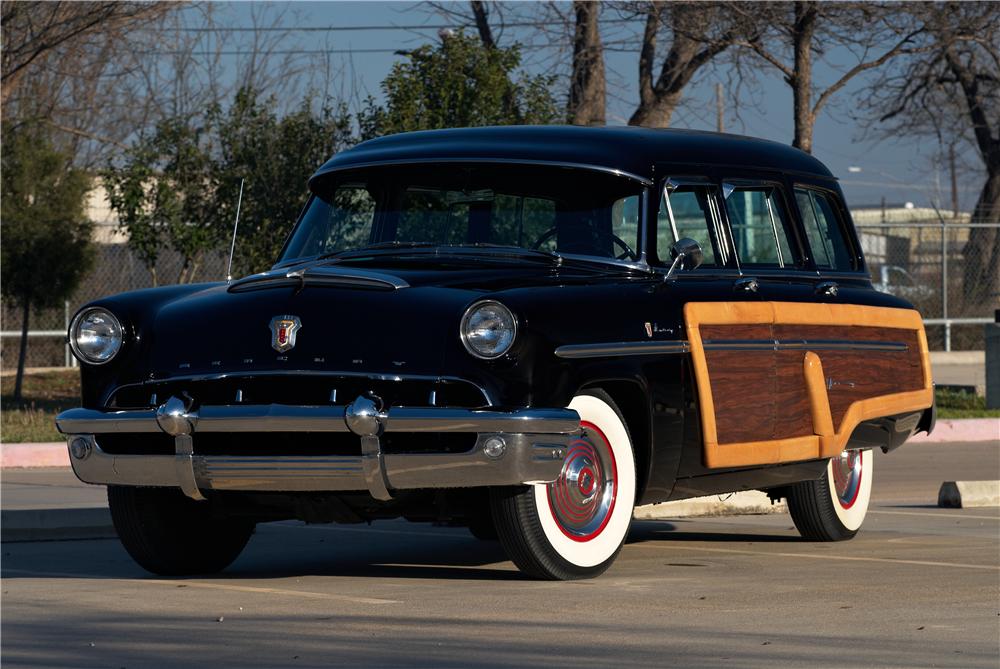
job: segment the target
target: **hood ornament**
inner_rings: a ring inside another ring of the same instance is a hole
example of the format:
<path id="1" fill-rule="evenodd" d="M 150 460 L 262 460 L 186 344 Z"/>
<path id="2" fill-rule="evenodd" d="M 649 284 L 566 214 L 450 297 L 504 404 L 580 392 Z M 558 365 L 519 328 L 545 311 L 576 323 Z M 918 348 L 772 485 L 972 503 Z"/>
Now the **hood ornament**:
<path id="1" fill-rule="evenodd" d="M 269 325 L 271 332 L 271 345 L 277 352 L 285 352 L 295 347 L 297 331 L 301 329 L 302 325 L 300 320 L 297 316 L 289 315 L 281 315 L 273 317 Z"/>

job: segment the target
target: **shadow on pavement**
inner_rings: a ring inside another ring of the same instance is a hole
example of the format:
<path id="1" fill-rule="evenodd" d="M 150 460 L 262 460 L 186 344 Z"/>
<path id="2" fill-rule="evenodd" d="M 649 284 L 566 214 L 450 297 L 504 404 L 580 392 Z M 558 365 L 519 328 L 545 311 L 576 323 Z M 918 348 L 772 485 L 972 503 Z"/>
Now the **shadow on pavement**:
<path id="1" fill-rule="evenodd" d="M 654 541 L 709 542 L 716 542 L 737 543 L 741 542 L 762 543 L 801 543 L 805 540 L 797 534 L 774 534 L 731 532 L 689 532 L 683 530 L 683 525 L 677 525 L 692 521 L 674 521 L 670 522 L 654 521 L 637 521 L 632 524 L 627 543 L 637 543 Z"/>

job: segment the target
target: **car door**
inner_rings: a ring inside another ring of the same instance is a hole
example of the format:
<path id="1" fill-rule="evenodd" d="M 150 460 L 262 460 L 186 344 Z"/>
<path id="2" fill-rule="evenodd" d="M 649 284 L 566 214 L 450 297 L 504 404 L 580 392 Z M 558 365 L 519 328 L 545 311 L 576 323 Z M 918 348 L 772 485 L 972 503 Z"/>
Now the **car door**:
<path id="1" fill-rule="evenodd" d="M 835 228 L 807 230 L 801 235 L 781 181 L 733 181 L 723 183 L 724 211 L 742 279 L 751 283 L 758 301 L 689 302 L 685 307 L 685 319 L 700 402 L 705 466 L 710 468 L 773 464 L 839 455 L 856 424 L 869 418 L 929 407 L 931 392 L 926 342 L 919 315 L 915 311 L 845 303 L 817 267 L 840 268 L 852 258 L 847 240 L 834 238 Z M 758 403 L 774 415 L 769 431 L 751 415 Z M 822 225 L 843 225 L 837 218 L 823 218 Z M 810 190 L 801 197 L 814 197 Z"/>
<path id="2" fill-rule="evenodd" d="M 662 194 L 655 252 L 661 263 L 668 259 L 671 244 L 682 238 L 694 239 L 702 247 L 703 263 L 696 269 L 677 272 L 668 284 L 667 305 L 684 305 L 679 314 L 690 350 L 699 409 L 701 460 L 705 466 L 716 466 L 719 443 L 739 443 L 768 438 L 773 434 L 776 417 L 776 393 L 775 358 L 773 349 L 763 346 L 747 347 L 745 343 L 767 341 L 770 337 L 770 324 L 743 317 L 759 310 L 760 301 L 755 284 L 740 272 L 729 227 L 722 210 L 725 201 L 722 184 L 717 180 L 671 177 L 665 182 Z M 702 320 L 708 313 L 728 315 L 724 321 Z"/>

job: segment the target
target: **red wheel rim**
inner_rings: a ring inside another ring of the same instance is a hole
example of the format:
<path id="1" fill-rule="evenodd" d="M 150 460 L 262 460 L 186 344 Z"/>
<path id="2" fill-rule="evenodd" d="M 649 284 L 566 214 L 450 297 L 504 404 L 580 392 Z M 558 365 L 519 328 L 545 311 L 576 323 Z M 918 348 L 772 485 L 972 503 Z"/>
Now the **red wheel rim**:
<path id="1" fill-rule="evenodd" d="M 583 542 L 589 541 L 601 534 L 612 516 L 617 494 L 617 468 L 613 451 L 607 438 L 597 426 L 589 422 L 582 421 L 583 434 L 570 444 L 559 478 L 548 486 L 547 495 L 550 513 L 563 534 L 574 541 Z"/>

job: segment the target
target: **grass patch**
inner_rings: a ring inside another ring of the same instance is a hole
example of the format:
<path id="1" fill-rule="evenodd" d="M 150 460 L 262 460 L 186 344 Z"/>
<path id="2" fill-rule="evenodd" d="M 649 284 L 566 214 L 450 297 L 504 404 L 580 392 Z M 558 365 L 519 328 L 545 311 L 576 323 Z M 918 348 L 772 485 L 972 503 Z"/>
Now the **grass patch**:
<path id="1" fill-rule="evenodd" d="M 16 379 L 14 375 L 0 377 L 0 440 L 6 443 L 41 442 L 55 442 L 64 439 L 55 428 L 54 419 L 59 412 L 80 405 L 80 370 L 67 370 L 24 375 L 22 393 L 23 401 L 15 404 L 11 398 Z"/>
<path id="2" fill-rule="evenodd" d="M 982 418 L 1000 418 L 1000 409 L 987 409 L 985 405 L 985 398 L 976 394 L 962 391 L 957 391 L 946 389 L 936 389 L 935 396 L 939 419 Z"/>

